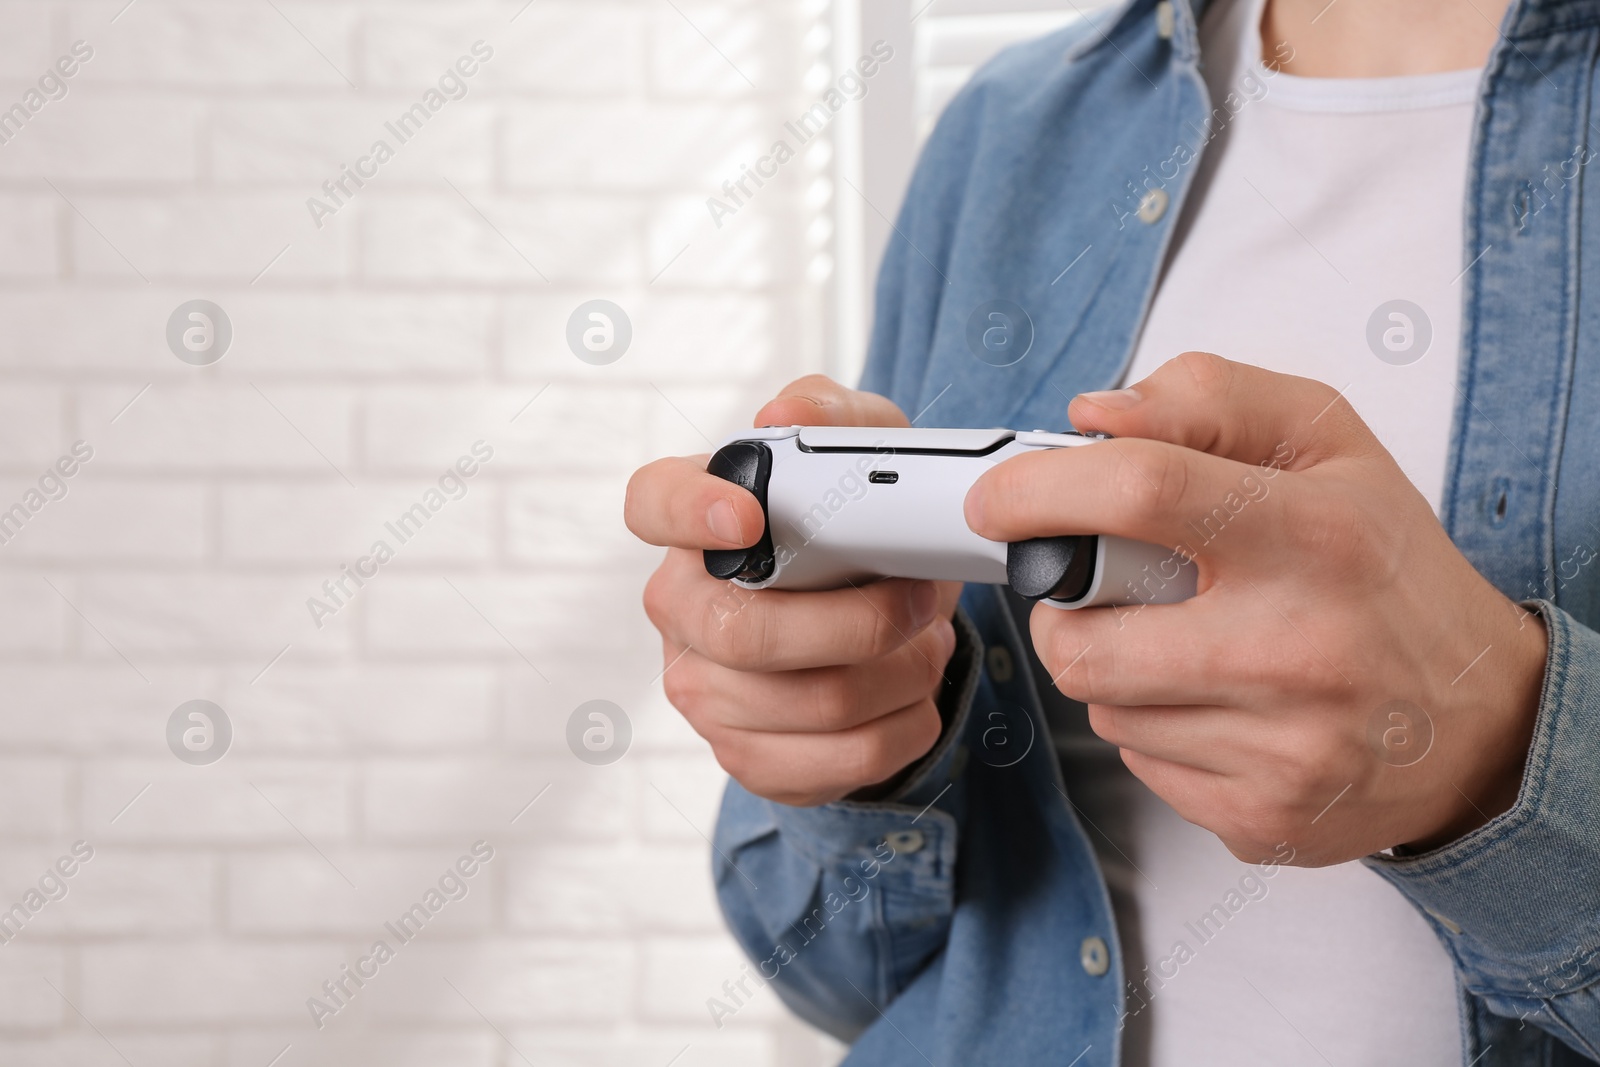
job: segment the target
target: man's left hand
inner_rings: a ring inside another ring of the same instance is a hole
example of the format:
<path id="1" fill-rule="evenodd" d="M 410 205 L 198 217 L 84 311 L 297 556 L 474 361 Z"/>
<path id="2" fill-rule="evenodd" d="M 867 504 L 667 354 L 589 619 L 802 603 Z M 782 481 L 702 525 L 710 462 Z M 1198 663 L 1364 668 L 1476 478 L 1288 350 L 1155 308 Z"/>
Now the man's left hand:
<path id="1" fill-rule="evenodd" d="M 1238 858 L 1257 862 L 1290 844 L 1298 865 L 1335 864 L 1400 844 L 1419 851 L 1448 843 L 1511 808 L 1519 791 L 1540 698 L 1548 638 L 1541 621 L 1496 590 L 1455 547 L 1425 500 L 1350 405 L 1328 385 L 1189 352 L 1129 389 L 1077 397 L 1069 411 L 1076 428 L 1115 436 L 1103 445 L 1033 452 L 1004 462 L 978 480 L 966 499 L 967 522 L 986 538 L 1005 542 L 1065 534 L 1112 534 L 1173 548 L 1198 568 L 1198 594 L 1181 604 L 1062 611 L 1040 604 L 1030 618 L 1035 648 L 1062 692 L 1087 704 L 1093 730 L 1120 749 L 1128 768 L 1187 819 L 1213 831 Z"/>

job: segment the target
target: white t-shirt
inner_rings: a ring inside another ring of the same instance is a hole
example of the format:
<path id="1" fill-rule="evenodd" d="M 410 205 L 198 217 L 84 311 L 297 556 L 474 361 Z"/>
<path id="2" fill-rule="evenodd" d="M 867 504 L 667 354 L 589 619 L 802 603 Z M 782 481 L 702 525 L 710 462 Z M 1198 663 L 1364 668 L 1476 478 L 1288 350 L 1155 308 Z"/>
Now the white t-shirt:
<path id="1" fill-rule="evenodd" d="M 1436 509 L 1440 501 L 1455 397 L 1462 267 L 1462 205 L 1479 71 L 1374 79 L 1315 79 L 1270 72 L 1261 65 L 1260 0 L 1215 0 L 1204 19 L 1200 41 L 1214 106 L 1237 111 L 1206 150 L 1127 381 L 1137 381 L 1183 350 L 1201 349 L 1340 388 Z M 1271 878 L 1233 858 L 1212 834 L 1187 822 L 1127 771 L 1113 747 L 1091 735 L 1082 710 L 1053 699 L 1052 728 L 1068 783 L 1107 874 L 1134 994 L 1123 1037 L 1126 1067 L 1460 1066 L 1461 1060 L 1452 962 L 1418 914 L 1391 886 L 1356 862 L 1320 869 L 1274 868 Z"/>

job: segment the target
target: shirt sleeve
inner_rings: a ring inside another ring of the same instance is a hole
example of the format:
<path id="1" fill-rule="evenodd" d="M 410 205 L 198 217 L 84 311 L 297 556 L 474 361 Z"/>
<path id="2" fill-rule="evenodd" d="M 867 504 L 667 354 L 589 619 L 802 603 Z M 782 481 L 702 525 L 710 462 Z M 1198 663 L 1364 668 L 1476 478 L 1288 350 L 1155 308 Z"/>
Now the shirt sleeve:
<path id="1" fill-rule="evenodd" d="M 956 618 L 957 642 L 939 699 L 944 728 L 938 743 L 882 800 L 849 800 L 811 808 L 791 807 L 756 797 L 731 780 L 725 792 L 714 841 L 714 878 L 719 902 L 730 929 L 752 961 L 755 985 L 773 984 L 780 997 L 801 1017 L 845 1041 L 855 1038 L 911 981 L 946 942 L 954 906 L 954 881 L 959 829 L 963 813 L 959 742 L 975 695 L 981 667 L 981 639 L 963 611 Z M 709 1009 L 720 1027 L 719 1013 L 738 1010 L 732 999 L 714 1000 Z"/>
<path id="2" fill-rule="evenodd" d="M 1526 604 L 1545 619 L 1549 640 L 1544 686 L 1521 790 L 1512 808 L 1472 833 L 1430 852 L 1406 856 L 1371 855 L 1365 862 L 1399 889 L 1423 914 L 1453 957 L 1466 989 L 1496 1013 L 1542 1027 L 1591 1059 L 1600 1060 L 1600 787 L 1600 635 L 1547 601 Z"/>

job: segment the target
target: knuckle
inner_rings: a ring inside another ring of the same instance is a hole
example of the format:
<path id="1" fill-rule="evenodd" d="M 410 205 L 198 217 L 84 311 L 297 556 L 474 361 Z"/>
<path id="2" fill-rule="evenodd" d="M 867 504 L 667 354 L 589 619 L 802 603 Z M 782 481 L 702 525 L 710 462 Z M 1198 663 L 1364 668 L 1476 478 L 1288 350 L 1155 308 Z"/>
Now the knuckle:
<path id="1" fill-rule="evenodd" d="M 1088 705 L 1088 717 L 1092 731 L 1103 740 L 1118 747 L 1123 747 L 1124 736 L 1118 728 L 1117 707 L 1109 705 L 1092 704 Z"/>
<path id="2" fill-rule="evenodd" d="M 756 795 L 764 795 L 762 782 L 759 775 L 759 767 L 753 758 L 750 745 L 735 734 L 731 733 L 711 743 L 712 752 L 719 765 L 729 776 Z"/>
<path id="3" fill-rule="evenodd" d="M 1050 638 L 1049 655 L 1046 665 L 1057 689 L 1070 698 L 1086 703 L 1095 703 L 1108 693 L 1104 682 L 1115 674 L 1115 661 L 1107 662 L 1114 654 L 1110 648 L 1099 649 L 1093 644 L 1086 644 L 1071 630 L 1063 630 Z"/>
<path id="4" fill-rule="evenodd" d="M 679 663 L 667 670 L 662 679 L 663 690 L 670 704 L 694 724 L 706 691 L 706 680 L 700 667 L 694 662 L 692 657 L 686 657 L 684 662 Z"/>
<path id="5" fill-rule="evenodd" d="M 775 637 L 775 629 L 767 598 L 753 593 L 749 599 L 736 598 L 732 608 L 720 598 L 712 598 L 703 607 L 702 625 L 699 633 L 701 647 L 708 657 L 724 666 L 740 670 L 757 670 L 768 662 Z"/>
<path id="6" fill-rule="evenodd" d="M 853 780 L 861 786 L 883 781 L 897 772 L 933 745 L 937 738 L 940 727 L 937 712 L 930 702 L 924 702 L 906 713 L 908 719 L 903 725 L 908 729 L 904 737 L 890 722 L 877 723 L 859 730 L 853 745 Z"/>
<path id="7" fill-rule="evenodd" d="M 1119 474 L 1117 479 L 1123 510 L 1136 522 L 1145 523 L 1157 521 L 1176 512 L 1187 501 L 1191 475 L 1188 464 L 1176 449 L 1157 446 L 1138 448 L 1137 470 Z"/>
<path id="8" fill-rule="evenodd" d="M 1234 365 L 1213 352 L 1182 352 L 1173 361 L 1189 378 L 1189 387 L 1209 397 L 1225 394 L 1234 373 Z"/>
<path id="9" fill-rule="evenodd" d="M 891 602 L 882 604 L 869 600 L 868 604 L 861 605 L 862 610 L 854 614 L 854 646 L 864 650 L 867 658 L 875 659 L 887 654 L 905 642 L 902 636 L 902 623 L 896 622 L 892 615 L 897 612 L 903 613 L 905 609 L 903 604 Z M 877 599 L 884 599 L 880 594 Z"/>
<path id="10" fill-rule="evenodd" d="M 822 373 L 812 373 L 794 380 L 784 387 L 780 395 L 798 394 L 815 397 L 820 397 L 838 391 L 838 386 L 832 379 Z"/>
<path id="11" fill-rule="evenodd" d="M 1289 839 L 1299 825 L 1282 803 L 1274 799 L 1251 793 L 1234 799 L 1230 807 L 1223 836 L 1250 852 L 1270 851 L 1272 843 Z"/>
<path id="12" fill-rule="evenodd" d="M 646 583 L 642 597 L 642 603 L 648 619 L 658 631 L 665 633 L 667 628 L 667 622 L 673 614 L 674 601 L 668 590 L 668 575 L 669 562 L 663 562 L 652 574 Z"/>
<path id="13" fill-rule="evenodd" d="M 847 728 L 854 720 L 861 696 L 857 682 L 848 672 L 835 669 L 824 669 L 814 673 L 809 682 L 809 701 L 814 722 L 824 732 L 834 732 Z"/>
<path id="14" fill-rule="evenodd" d="M 1176 357 L 1174 361 L 1189 375 L 1195 386 L 1208 393 L 1217 393 L 1225 390 L 1232 373 L 1232 364 L 1227 360 L 1213 353 L 1202 351 L 1187 351 Z"/>

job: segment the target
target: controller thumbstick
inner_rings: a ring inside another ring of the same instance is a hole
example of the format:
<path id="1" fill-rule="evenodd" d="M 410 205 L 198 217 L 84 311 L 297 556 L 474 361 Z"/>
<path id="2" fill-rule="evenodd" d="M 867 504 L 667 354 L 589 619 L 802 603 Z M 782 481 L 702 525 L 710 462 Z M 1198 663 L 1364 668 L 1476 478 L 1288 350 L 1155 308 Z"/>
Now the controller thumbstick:
<path id="1" fill-rule="evenodd" d="M 755 496 L 765 514 L 762 538 L 753 546 L 740 549 L 704 551 L 704 562 L 707 572 L 715 578 L 760 582 L 771 576 L 775 567 L 775 557 L 769 522 L 765 517 L 767 509 L 767 494 L 772 464 L 772 456 L 769 447 L 763 443 L 746 441 L 730 444 L 717 451 L 708 462 L 707 472 L 744 488 Z"/>
<path id="2" fill-rule="evenodd" d="M 1098 547 L 1096 537 L 1074 535 L 1033 539 L 1009 544 L 1007 548 L 1007 578 L 1012 590 L 1030 600 L 1049 598 L 1071 602 L 1085 595 L 1092 580 Z"/>

